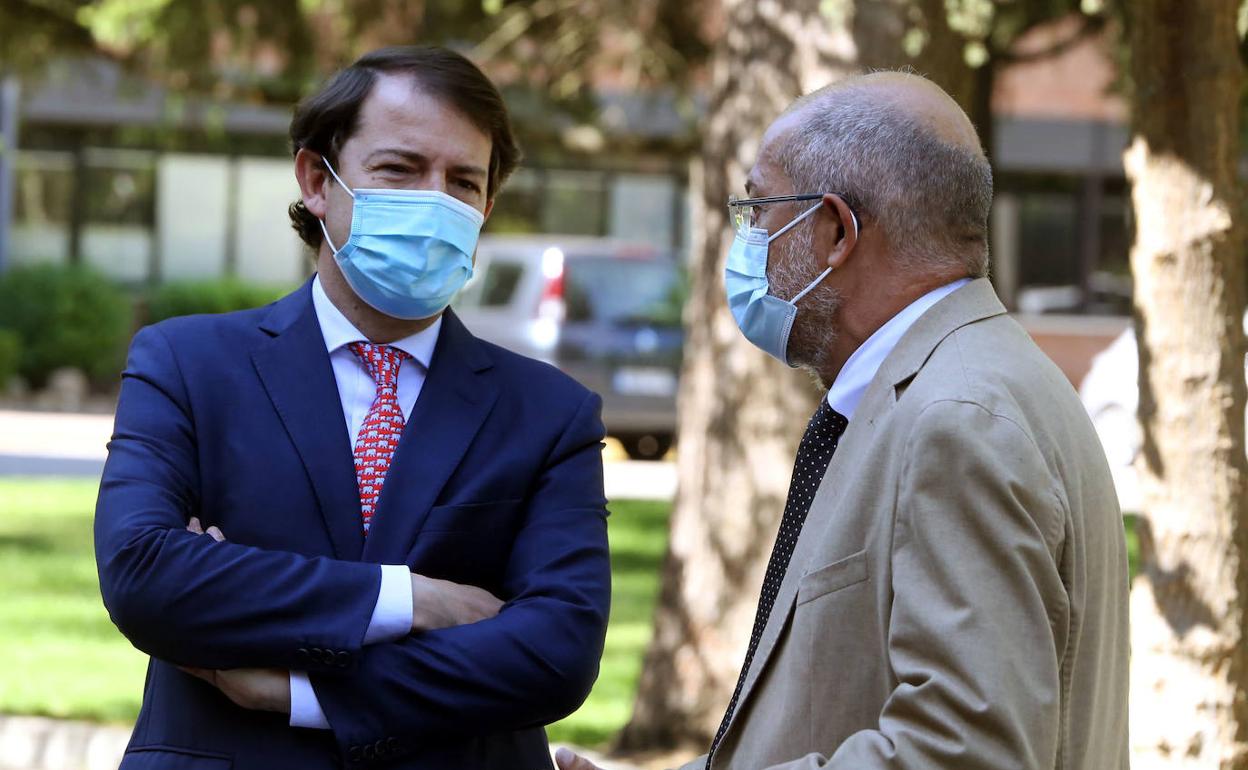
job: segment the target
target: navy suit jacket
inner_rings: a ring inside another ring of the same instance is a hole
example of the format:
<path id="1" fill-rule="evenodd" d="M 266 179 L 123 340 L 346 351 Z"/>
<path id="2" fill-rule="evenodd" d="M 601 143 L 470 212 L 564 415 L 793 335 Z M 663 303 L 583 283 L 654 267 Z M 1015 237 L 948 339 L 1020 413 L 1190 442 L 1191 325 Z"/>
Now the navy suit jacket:
<path id="1" fill-rule="evenodd" d="M 114 622 L 135 647 L 151 655 L 141 711 L 122 770 L 257 770 L 365 767 L 550 769 L 544 726 L 580 706 L 597 676 L 608 614 L 610 582 L 602 476 L 600 398 L 555 369 L 478 340 L 448 310 L 420 397 L 402 435 L 367 540 L 363 535 L 351 445 L 327 350 L 312 306 L 310 284 L 268 307 L 224 315 L 172 319 L 140 331 L 132 343 L 97 505 L 95 539 L 102 598 Z M 361 645 L 380 589 L 379 563 L 404 564 L 421 575 L 479 586 L 506 600 L 499 616 L 479 623 L 416 634 L 391 643 Z M 220 669 L 257 667 L 306 670 L 333 731 L 291 728 L 287 716 L 245 710 L 175 665 Z M 191 515 L 226 532 L 225 544 L 184 531 Z"/>

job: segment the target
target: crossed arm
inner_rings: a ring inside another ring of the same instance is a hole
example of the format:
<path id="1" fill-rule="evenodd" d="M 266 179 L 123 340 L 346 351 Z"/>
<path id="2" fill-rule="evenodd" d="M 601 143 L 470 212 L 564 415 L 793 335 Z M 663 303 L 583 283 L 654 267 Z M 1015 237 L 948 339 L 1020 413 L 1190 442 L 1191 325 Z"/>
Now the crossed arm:
<path id="1" fill-rule="evenodd" d="M 483 589 L 411 573 L 412 619 L 410 632 L 414 633 L 473 623 L 495 617 L 503 606 L 502 601 Z M 245 709 L 289 713 L 293 709 L 291 672 L 278 668 L 241 668 L 220 670 L 190 666 L 178 666 L 181 670 L 213 685 L 237 705 Z M 225 535 L 218 527 L 212 526 L 205 531 L 197 517 L 192 517 L 186 529 L 193 534 L 205 535 L 217 542 L 225 542 Z"/>

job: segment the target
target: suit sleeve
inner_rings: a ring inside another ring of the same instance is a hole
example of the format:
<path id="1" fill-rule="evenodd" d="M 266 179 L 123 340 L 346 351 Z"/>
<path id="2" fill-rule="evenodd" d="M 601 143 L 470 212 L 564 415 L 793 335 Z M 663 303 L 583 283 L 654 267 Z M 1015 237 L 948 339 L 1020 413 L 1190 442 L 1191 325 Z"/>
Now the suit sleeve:
<path id="1" fill-rule="evenodd" d="M 787 770 L 825 767 L 837 770 L 895 770 L 936 767 L 976 770 L 1051 768 L 1056 762 L 1060 718 L 1059 653 L 1065 644 L 1070 612 L 1057 564 L 1066 516 L 1055 484 L 1034 441 L 1015 423 L 971 403 L 948 401 L 930 405 L 915 423 L 901 479 L 892 559 L 894 596 L 887 650 L 896 685 L 884 705 L 877 728 L 852 734 L 827 758 L 816 753 L 772 768 Z"/>
<path id="2" fill-rule="evenodd" d="M 402 756 L 428 741 L 520 729 L 550 723 L 576 710 L 588 694 L 597 675 L 608 617 L 611 578 L 606 533 L 606 511 L 602 480 L 600 398 L 590 393 L 581 403 L 552 450 L 530 500 L 526 519 L 515 539 L 504 576 L 504 593 L 509 599 L 498 616 L 482 622 L 421 633 L 395 643 L 368 647 L 361 655 L 358 671 L 350 673 L 324 672 L 312 675 L 313 685 L 342 752 L 351 763 Z"/>
<path id="3" fill-rule="evenodd" d="M 135 336 L 123 378 L 114 431 L 102 479 L 95 520 L 95 546 L 102 598 L 115 624 L 137 649 L 173 663 L 218 669 L 270 666 L 291 669 L 335 669 L 350 666 L 359 652 L 380 589 L 379 566 L 265 550 L 211 539 L 184 531 L 189 518 L 198 511 L 199 491 L 195 429 L 187 393 L 170 345 L 158 327 L 148 327 Z"/>

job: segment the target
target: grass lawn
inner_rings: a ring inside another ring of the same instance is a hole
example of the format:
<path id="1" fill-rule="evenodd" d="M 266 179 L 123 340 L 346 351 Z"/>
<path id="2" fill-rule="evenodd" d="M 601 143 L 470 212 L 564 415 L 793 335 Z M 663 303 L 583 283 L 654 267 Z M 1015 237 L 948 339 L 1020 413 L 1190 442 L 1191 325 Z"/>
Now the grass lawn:
<path id="1" fill-rule="evenodd" d="M 137 715 L 148 657 L 134 650 L 112 625 L 101 603 L 92 548 L 92 520 L 97 484 L 94 480 L 27 480 L 0 478 L 0 661 L 0 711 L 116 722 L 132 721 Z"/>
<path id="2" fill-rule="evenodd" d="M 0 478 L 0 661 L 0 712 L 129 723 L 138 715 L 147 657 L 133 649 L 112 625 L 101 603 L 92 548 L 92 520 L 97 484 L 94 480 Z M 611 505 L 610 533 L 614 567 L 613 607 L 600 677 L 591 697 L 577 713 L 549 729 L 552 739 L 593 747 L 605 742 L 626 722 L 649 633 L 653 606 L 657 594 L 659 566 L 666 543 L 669 504 L 640 501 L 617 501 Z"/>

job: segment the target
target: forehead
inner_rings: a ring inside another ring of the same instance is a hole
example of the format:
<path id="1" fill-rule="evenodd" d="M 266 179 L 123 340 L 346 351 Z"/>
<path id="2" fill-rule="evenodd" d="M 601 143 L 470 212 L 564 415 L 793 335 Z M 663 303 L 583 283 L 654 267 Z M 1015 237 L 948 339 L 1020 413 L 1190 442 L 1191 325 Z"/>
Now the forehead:
<path id="1" fill-rule="evenodd" d="M 415 152 L 431 157 L 442 157 L 457 163 L 487 166 L 491 152 L 491 138 L 453 105 L 423 89 L 415 77 L 398 74 L 381 74 L 361 106 L 356 131 L 347 143 L 365 152 L 384 146 Z"/>
<path id="2" fill-rule="evenodd" d="M 798 128 L 800 116 L 796 112 L 784 114 L 770 125 L 761 141 L 757 158 L 747 177 L 747 185 L 751 195 L 773 195 L 791 193 L 791 182 L 784 170 L 781 155 L 787 146 L 792 132 Z"/>

